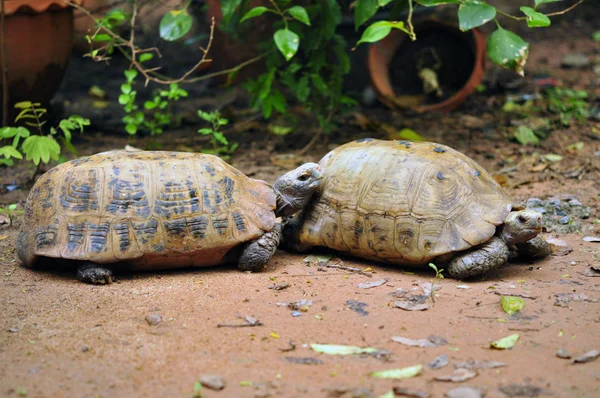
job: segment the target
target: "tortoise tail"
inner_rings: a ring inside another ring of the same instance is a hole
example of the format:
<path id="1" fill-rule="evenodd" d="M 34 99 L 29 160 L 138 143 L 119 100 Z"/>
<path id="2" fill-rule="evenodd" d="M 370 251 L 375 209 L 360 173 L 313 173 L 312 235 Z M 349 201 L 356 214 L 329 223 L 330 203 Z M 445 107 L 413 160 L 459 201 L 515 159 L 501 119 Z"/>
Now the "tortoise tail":
<path id="1" fill-rule="evenodd" d="M 33 254 L 33 246 L 31 241 L 30 234 L 22 230 L 18 235 L 16 248 L 17 254 L 22 263 L 22 266 L 33 267 L 35 262 L 36 262 L 37 256 Z"/>

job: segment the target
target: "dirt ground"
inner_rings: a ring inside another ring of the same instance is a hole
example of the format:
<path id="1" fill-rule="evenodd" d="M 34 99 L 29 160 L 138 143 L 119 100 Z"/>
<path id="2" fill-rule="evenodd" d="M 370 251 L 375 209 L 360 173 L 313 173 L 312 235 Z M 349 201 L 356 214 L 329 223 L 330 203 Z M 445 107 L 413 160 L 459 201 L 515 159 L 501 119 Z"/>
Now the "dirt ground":
<path id="1" fill-rule="evenodd" d="M 91 286 L 76 281 L 74 273 L 23 269 L 14 252 L 21 216 L 16 217 L 15 226 L 0 225 L 0 396 L 57 397 L 379 397 L 395 389 L 396 396 L 465 397 L 600 397 L 600 360 L 577 363 L 573 359 L 600 347 L 600 271 L 600 243 L 584 240 L 584 236 L 600 236 L 600 120 L 573 121 L 567 128 L 554 123 L 548 135 L 538 146 L 523 146 L 508 139 L 516 125 L 525 122 L 520 114 L 501 111 L 507 95 L 531 94 L 540 90 L 534 77 L 549 76 L 565 87 L 587 90 L 592 107 L 599 108 L 600 76 L 591 65 L 600 65 L 600 44 L 592 41 L 590 33 L 599 28 L 575 15 L 543 31 L 522 31 L 533 43 L 523 84 L 511 85 L 516 79 L 491 67 L 486 76 L 487 91 L 472 95 L 461 108 L 450 114 L 419 114 L 392 112 L 378 104 L 345 116 L 339 128 L 301 156 L 293 154 L 311 139 L 314 127 L 284 138 L 267 134 L 267 123 L 238 107 L 244 96 L 236 91 L 195 98 L 192 107 L 201 103 L 222 106 L 232 120 L 230 139 L 241 143 L 230 162 L 246 174 L 271 182 L 299 162 L 316 161 L 331 148 L 360 137 L 394 138 L 388 127 L 413 129 L 428 140 L 445 143 L 471 156 L 493 174 L 517 203 L 529 198 L 575 200 L 591 210 L 584 218 L 571 216 L 580 231 L 563 234 L 549 225 L 543 237 L 557 241 L 557 252 L 538 262 L 518 261 L 476 280 L 435 279 L 432 271 L 387 266 L 342 256 L 320 263 L 314 257 L 280 250 L 262 273 L 239 273 L 234 266 L 167 272 L 118 274 L 119 282 L 108 286 Z M 122 135 L 106 134 L 108 124 L 97 124 L 76 143 L 82 155 L 131 144 L 143 147 L 159 142 L 162 149 L 193 149 L 206 142 L 193 132 L 199 127 L 185 125 L 154 140 L 132 141 Z M 20 209 L 28 192 L 31 170 L 0 168 L 0 206 L 18 202 Z M 68 76 L 58 97 L 68 113 L 82 102 L 88 87 Z M 375 354 L 331 355 L 315 352 L 310 344 L 346 345 L 379 349 Z M 400 380 L 375 378 L 371 372 L 423 365 L 418 376 Z M 586 53 L 592 64 L 578 69 L 561 68 L 561 60 L 569 53 Z M 500 305 L 501 296 L 518 296 L 526 306 L 509 317 Z M 515 334 L 519 337 L 512 350 L 491 349 L 490 342 Z M 197 383 L 211 374 L 225 382 L 221 392 Z M 407 311 L 395 305 L 411 298 L 427 305 L 425 310 Z M 391 338 L 429 339 L 428 347 L 403 345 Z M 545 154 L 561 154 L 560 161 L 542 160 Z M 441 285 L 431 297 L 426 291 L 432 282 Z M 466 390 L 449 392 L 460 387 L 476 387 L 481 395 Z M 435 380 L 450 375 L 466 381 Z M 21 188 L 7 193 L 7 185 L 15 183 Z M 401 395 L 401 389 L 411 389 L 413 395 Z M 81 66 L 78 56 L 74 56 L 74 68 Z M 378 281 L 370 289 L 360 284 Z M 568 147 L 580 141 L 584 146 Z"/>

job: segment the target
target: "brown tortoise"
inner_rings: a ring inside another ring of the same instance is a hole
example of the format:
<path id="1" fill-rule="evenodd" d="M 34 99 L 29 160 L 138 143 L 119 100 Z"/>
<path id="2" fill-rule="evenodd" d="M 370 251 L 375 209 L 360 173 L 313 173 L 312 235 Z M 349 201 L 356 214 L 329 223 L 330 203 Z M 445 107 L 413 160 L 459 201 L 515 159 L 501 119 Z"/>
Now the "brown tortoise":
<path id="1" fill-rule="evenodd" d="M 18 239 L 18 255 L 25 266 L 33 266 L 41 259 L 60 259 L 60 263 L 78 267 L 78 277 L 85 282 L 101 284 L 112 282 L 112 269 L 150 270 L 191 266 L 205 266 L 237 261 L 241 270 L 260 270 L 277 249 L 280 237 L 280 226 L 275 217 L 292 214 L 302 208 L 318 186 L 321 176 L 317 165 L 309 162 L 282 176 L 271 187 L 266 182 L 249 178 L 216 156 L 201 154 L 155 151 L 110 151 L 64 163 L 55 167 L 40 177 L 32 189 L 26 203 L 26 218 Z"/>
<path id="2" fill-rule="evenodd" d="M 499 267 L 507 261 L 510 248 L 539 257 L 550 254 L 550 245 L 537 235 L 541 232 L 541 213 L 529 210 L 522 210 L 513 205 L 502 187 L 476 162 L 454 149 L 436 143 L 363 139 L 338 147 L 325 156 L 319 163 L 323 177 L 320 187 L 307 208 L 284 221 L 284 239 L 290 247 L 303 251 L 313 246 L 324 246 L 362 258 L 398 264 L 422 266 L 430 262 L 448 263 L 449 274 L 457 279 L 484 273 Z"/>

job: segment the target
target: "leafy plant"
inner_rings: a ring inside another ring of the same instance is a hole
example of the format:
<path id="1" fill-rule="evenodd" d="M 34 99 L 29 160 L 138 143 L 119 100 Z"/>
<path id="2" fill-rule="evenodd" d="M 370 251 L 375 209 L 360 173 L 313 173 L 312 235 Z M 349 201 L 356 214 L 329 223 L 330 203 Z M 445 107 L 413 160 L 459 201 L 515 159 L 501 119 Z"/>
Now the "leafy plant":
<path id="1" fill-rule="evenodd" d="M 225 159 L 229 159 L 232 153 L 237 149 L 238 145 L 237 143 L 230 144 L 224 134 L 220 131 L 221 127 L 228 125 L 228 120 L 222 117 L 218 111 L 209 112 L 205 112 L 198 110 L 199 117 L 210 124 L 212 126 L 208 128 L 202 128 L 198 130 L 199 134 L 210 136 L 210 141 L 213 148 L 211 149 L 202 149 L 202 152 L 221 156 Z"/>
<path id="2" fill-rule="evenodd" d="M 9 220 L 9 225 L 7 226 L 12 226 L 13 222 L 13 217 L 16 215 L 22 214 L 24 212 L 21 210 L 17 209 L 17 204 L 9 204 L 6 208 L 2 207 L 0 207 L 0 213 L 2 213 L 6 214 Z"/>
<path id="3" fill-rule="evenodd" d="M 561 124 L 565 126 L 569 125 L 572 118 L 574 118 L 581 122 L 590 117 L 590 105 L 587 100 L 588 98 L 588 92 L 584 90 L 575 90 L 566 88 L 552 87 L 547 90 L 546 93 L 548 101 L 548 111 L 559 114 Z"/>
<path id="4" fill-rule="evenodd" d="M 436 265 L 432 263 L 429 263 L 428 266 L 434 270 L 436 272 L 435 279 L 440 279 L 438 280 L 444 279 L 443 273 L 444 269 L 438 269 Z"/>
<path id="5" fill-rule="evenodd" d="M 44 118 L 48 110 L 41 107 L 40 103 L 25 102 L 16 103 L 14 107 L 21 110 L 15 119 L 15 123 L 21 122 L 26 126 L 35 128 L 39 134 L 34 134 L 25 126 L 13 127 L 6 127 L 0 128 L 0 142 L 13 140 L 6 145 L 0 147 L 0 156 L 4 156 L 4 160 L 0 158 L 0 164 L 13 165 L 13 159 L 21 160 L 25 154 L 25 159 L 32 162 L 39 168 L 41 162 L 48 163 L 50 159 L 58 161 L 61 153 L 61 145 L 57 141 L 57 137 L 64 148 L 77 155 L 76 149 L 72 144 L 72 132 L 76 130 L 83 132 L 85 126 L 91 124 L 88 119 L 73 115 L 60 121 L 56 127 L 50 127 L 49 134 L 45 134 L 43 127 L 48 123 Z"/>
<path id="6" fill-rule="evenodd" d="M 134 135 L 140 130 L 146 130 L 153 136 L 163 133 L 163 128 L 170 125 L 176 118 L 172 111 L 171 104 L 181 98 L 188 96 L 188 92 L 180 87 L 177 83 L 170 83 L 167 89 L 158 89 L 151 100 L 145 101 L 143 105 L 143 110 L 139 110 L 139 106 L 136 103 L 137 91 L 133 89 L 135 79 L 138 75 L 138 71 L 134 69 L 129 69 L 124 72 L 127 82 L 121 85 L 121 93 L 118 100 L 127 114 L 121 119 L 125 125 L 125 129 L 130 135 Z"/>
<path id="7" fill-rule="evenodd" d="M 272 14 L 277 16 L 271 40 L 261 43 L 261 48 L 265 51 L 267 71 L 257 78 L 247 82 L 245 86 L 251 95 L 251 106 L 261 109 L 264 117 L 269 118 L 274 112 L 285 113 L 292 102 L 301 104 L 315 115 L 322 130 L 327 132 L 334 126 L 332 120 L 335 113 L 347 106 L 357 104 L 352 98 L 343 95 L 342 90 L 343 77 L 350 71 L 350 62 L 345 50 L 346 43 L 343 37 L 336 33 L 336 26 L 342 21 L 342 14 L 339 2 L 332 0 L 305 2 L 306 7 L 291 4 L 289 0 L 271 1 L 272 7 L 256 7 L 246 11 L 247 0 L 222 1 L 222 8 L 225 20 L 230 20 L 236 12 L 243 13 L 240 21 L 242 25 L 247 20 L 266 14 Z"/>

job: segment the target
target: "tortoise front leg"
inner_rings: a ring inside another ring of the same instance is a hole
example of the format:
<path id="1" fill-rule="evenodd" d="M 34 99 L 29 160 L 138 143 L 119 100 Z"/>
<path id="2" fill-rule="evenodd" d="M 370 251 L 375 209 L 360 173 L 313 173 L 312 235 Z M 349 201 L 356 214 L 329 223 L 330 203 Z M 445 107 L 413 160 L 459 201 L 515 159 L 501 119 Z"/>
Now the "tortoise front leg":
<path id="1" fill-rule="evenodd" d="M 500 267 L 508 261 L 509 250 L 505 242 L 501 239 L 497 237 L 493 237 L 488 241 L 465 253 L 456 256 L 449 262 L 448 271 L 453 278 L 462 279 L 477 275 L 483 274 Z"/>
<path id="2" fill-rule="evenodd" d="M 280 242 L 281 236 L 281 223 L 276 223 L 271 231 L 264 234 L 259 238 L 247 244 L 243 250 L 238 262 L 238 269 L 245 271 L 261 271 L 276 251 Z"/>
<path id="3" fill-rule="evenodd" d="M 536 259 L 545 257 L 552 254 L 552 245 L 542 238 L 538 236 L 525 242 L 515 244 L 519 256 L 526 258 L 532 259 Z"/>
<path id="4" fill-rule="evenodd" d="M 116 280 L 112 273 L 112 270 L 100 264 L 92 262 L 82 262 L 77 271 L 77 278 L 83 282 L 91 284 L 102 285 L 106 284 L 110 284 Z"/>

